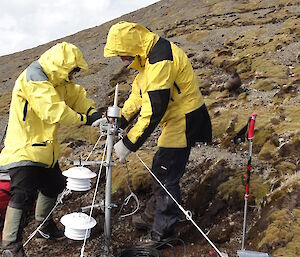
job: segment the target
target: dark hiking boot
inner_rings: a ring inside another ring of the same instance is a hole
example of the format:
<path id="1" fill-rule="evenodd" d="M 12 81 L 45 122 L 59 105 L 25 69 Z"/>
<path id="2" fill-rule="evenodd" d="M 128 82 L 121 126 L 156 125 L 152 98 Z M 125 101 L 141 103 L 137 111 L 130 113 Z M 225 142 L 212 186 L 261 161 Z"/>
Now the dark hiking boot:
<path id="1" fill-rule="evenodd" d="M 48 239 L 57 240 L 61 240 L 65 238 L 64 232 L 62 229 L 58 228 L 56 224 L 53 220 L 54 219 L 51 219 L 45 222 L 45 223 L 37 233 L 36 235 L 36 239 L 39 240 Z"/>
<path id="2" fill-rule="evenodd" d="M 140 214 L 142 215 L 136 215 L 132 216 L 132 223 L 135 228 L 139 230 L 143 230 L 147 231 L 151 229 L 152 227 L 153 220 L 152 219 L 147 217 L 145 214 Z"/>
<path id="3" fill-rule="evenodd" d="M 6 241 L 2 242 L 3 247 L 2 245 L 3 250 L 2 253 L 2 257 L 28 257 L 25 253 L 23 247 L 22 242 L 4 242 Z"/>

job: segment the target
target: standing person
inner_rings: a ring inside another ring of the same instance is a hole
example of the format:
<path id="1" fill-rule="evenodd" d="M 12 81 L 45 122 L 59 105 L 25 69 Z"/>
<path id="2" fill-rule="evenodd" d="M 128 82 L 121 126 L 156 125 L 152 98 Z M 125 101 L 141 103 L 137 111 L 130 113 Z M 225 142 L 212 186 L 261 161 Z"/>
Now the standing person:
<path id="1" fill-rule="evenodd" d="M 153 159 L 152 171 L 166 187 L 176 200 L 180 202 L 180 190 L 179 181 L 183 175 L 186 164 L 188 160 L 191 148 L 197 142 L 210 142 L 212 138 L 211 121 L 200 91 L 191 65 L 185 53 L 173 43 L 161 37 L 138 24 L 126 22 L 119 22 L 111 27 L 107 37 L 107 42 L 104 49 L 104 57 L 120 56 L 123 61 L 131 61 L 129 68 L 137 69 L 138 73 L 133 83 L 131 94 L 124 104 L 122 110 L 121 127 L 124 128 L 139 114 L 138 120 L 123 139 L 115 144 L 114 150 L 122 163 L 129 153 L 137 151 L 154 130 L 159 123 L 162 127 L 162 131 L 158 141 L 159 148 Z M 147 203 L 146 210 L 142 215 L 133 218 L 133 224 L 138 228 L 151 228 L 151 240 L 160 241 L 172 235 L 179 215 L 179 209 L 174 202 L 159 185 L 154 179 L 153 181 L 153 194 Z"/>
<path id="2" fill-rule="evenodd" d="M 44 53 L 21 73 L 16 82 L 12 94 L 7 132 L 5 142 L 5 146 L 0 155 L 0 170 L 8 170 L 11 180 L 11 198 L 6 213 L 2 241 L 2 257 L 21 257 L 26 256 L 22 244 L 22 234 L 27 214 L 37 197 L 35 213 L 35 218 L 38 223 L 42 222 L 54 206 L 58 195 L 65 187 L 65 180 L 58 163 L 59 145 L 57 138 L 57 132 L 60 125 L 90 125 L 96 120 L 101 117 L 101 113 L 96 110 L 93 101 L 86 98 L 86 92 L 84 88 L 74 82 L 74 74 L 81 69 L 87 70 L 88 66 L 80 50 L 74 45 L 64 42 L 55 45 Z M 63 232 L 59 230 L 51 216 L 41 229 L 42 235 L 54 239 L 63 238 Z"/>

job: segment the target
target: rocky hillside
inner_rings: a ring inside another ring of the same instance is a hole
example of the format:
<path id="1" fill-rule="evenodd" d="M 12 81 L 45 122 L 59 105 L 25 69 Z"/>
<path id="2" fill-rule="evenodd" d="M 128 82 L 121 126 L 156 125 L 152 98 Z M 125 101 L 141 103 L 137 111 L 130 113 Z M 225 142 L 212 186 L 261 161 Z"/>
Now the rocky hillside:
<path id="1" fill-rule="evenodd" d="M 253 150 L 250 205 L 249 210 L 247 248 L 267 252 L 277 257 L 291 257 L 300 256 L 300 164 L 299 160 L 300 140 L 300 0 L 163 0 L 157 3 L 104 24 L 49 43 L 32 49 L 6 56 L 0 57 L 0 130 L 4 129 L 8 116 L 11 91 L 18 74 L 42 53 L 56 43 L 62 41 L 68 41 L 80 47 L 89 65 L 89 70 L 76 78 L 79 84 L 85 86 L 90 97 L 96 101 L 97 107 L 105 109 L 113 102 L 114 84 L 119 83 L 121 105 L 128 96 L 135 72 L 127 69 L 118 58 L 104 59 L 103 52 L 107 33 L 111 25 L 121 20 L 131 21 L 141 23 L 160 35 L 174 42 L 185 50 L 192 64 L 211 116 L 213 127 L 213 143 L 207 146 L 203 145 L 196 146 L 193 150 L 182 182 L 184 207 L 192 211 L 194 219 L 218 247 L 233 256 L 241 246 L 243 207 L 244 176 L 248 157 L 248 142 L 236 146 L 231 139 L 247 123 L 250 113 L 257 112 Z M 99 136 L 96 129 L 71 127 L 73 128 L 61 128 L 60 139 L 62 143 L 61 166 L 65 169 L 69 167 L 72 160 L 86 157 Z M 178 225 L 177 234 L 186 244 L 186 256 L 208 256 L 211 248 L 191 224 L 183 219 Z M 35 242 L 28 248 L 29 256 L 74 256 L 79 254 L 81 244 L 67 240 L 68 244 L 47 242 L 41 247 Z M 113 228 L 112 248 L 114 252 L 134 246 L 141 235 L 133 230 L 129 219 L 117 221 Z M 128 168 L 135 192 L 137 192 L 143 206 L 149 193 L 150 177 L 133 153 L 129 159 Z M 115 200 L 120 206 L 128 191 L 126 180 L 127 176 L 126 167 L 118 165 L 113 172 L 113 187 Z M 93 191 L 83 195 L 72 194 L 66 203 L 59 207 L 56 215 L 57 219 L 81 206 L 90 204 Z M 159 127 L 139 152 L 140 156 L 150 165 L 159 132 Z M 94 232 L 86 247 L 87 256 L 92 256 L 103 244 L 102 228 L 100 225 Z M 177 245 L 175 255 L 172 251 L 162 250 L 165 256 L 183 256 L 182 245 Z M 94 152 L 90 159 L 100 159 L 105 141 L 101 141 L 100 146 Z M 103 223 L 103 214 L 95 213 L 101 224 Z"/>

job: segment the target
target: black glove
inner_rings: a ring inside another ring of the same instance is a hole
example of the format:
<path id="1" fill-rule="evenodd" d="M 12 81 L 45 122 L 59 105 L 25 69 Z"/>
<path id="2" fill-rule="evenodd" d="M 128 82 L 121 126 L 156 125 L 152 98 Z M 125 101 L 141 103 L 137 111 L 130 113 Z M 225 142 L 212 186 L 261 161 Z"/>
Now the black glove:
<path id="1" fill-rule="evenodd" d="M 87 119 L 86 125 L 92 125 L 93 123 L 94 122 L 102 117 L 102 112 L 98 111 L 92 114 L 93 115 L 89 115 L 88 114 Z"/>

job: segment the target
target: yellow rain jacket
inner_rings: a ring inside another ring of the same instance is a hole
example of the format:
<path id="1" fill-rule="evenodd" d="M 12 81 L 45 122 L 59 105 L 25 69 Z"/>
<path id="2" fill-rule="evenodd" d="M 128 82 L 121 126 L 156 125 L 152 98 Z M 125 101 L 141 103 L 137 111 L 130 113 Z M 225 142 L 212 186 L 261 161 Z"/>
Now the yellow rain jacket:
<path id="1" fill-rule="evenodd" d="M 128 149 L 132 151 L 136 151 L 153 131 L 160 122 L 162 128 L 162 132 L 159 138 L 158 146 L 170 148 L 183 148 L 188 146 L 192 146 L 198 141 L 211 141 L 211 122 L 200 91 L 191 65 L 185 53 L 173 43 L 151 32 L 144 27 L 138 24 L 126 22 L 121 22 L 112 26 L 108 34 L 104 52 L 104 57 L 119 56 L 131 56 L 135 58 L 129 67 L 138 70 L 139 73 L 135 79 L 132 86 L 132 92 L 122 108 L 122 126 L 124 127 L 138 114 L 140 115 L 135 125 L 124 138 L 123 142 Z"/>
<path id="2" fill-rule="evenodd" d="M 32 166 L 53 167 L 57 161 L 59 150 L 59 146 L 56 135 L 60 124 L 68 125 L 75 124 L 80 125 L 86 123 L 86 115 L 96 112 L 93 101 L 86 98 L 86 93 L 85 89 L 68 78 L 68 74 L 75 68 L 87 69 L 88 66 L 82 55 L 81 51 L 75 46 L 71 44 L 63 42 L 54 46 L 40 56 L 38 61 L 33 62 L 26 70 L 22 72 L 16 81 L 12 94 L 12 98 L 10 108 L 9 120 L 5 142 L 5 146 L 0 155 L 0 169 L 8 169 L 23 166 Z"/>

